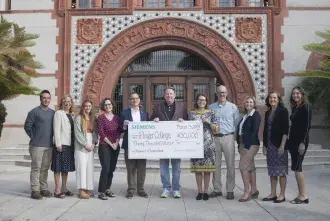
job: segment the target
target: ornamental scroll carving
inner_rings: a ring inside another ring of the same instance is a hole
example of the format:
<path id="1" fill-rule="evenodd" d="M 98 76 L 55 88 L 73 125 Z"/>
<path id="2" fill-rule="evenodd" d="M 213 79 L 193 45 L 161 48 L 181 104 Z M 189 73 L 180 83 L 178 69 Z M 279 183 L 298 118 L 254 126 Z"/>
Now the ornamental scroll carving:
<path id="1" fill-rule="evenodd" d="M 246 95 L 251 94 L 255 94 L 253 84 L 249 72 L 242 59 L 232 45 L 229 43 L 221 36 L 212 30 L 195 23 L 177 19 L 161 19 L 157 20 L 149 21 L 144 22 L 125 31 L 107 44 L 97 57 L 86 79 L 84 89 L 84 96 L 99 103 L 101 90 L 105 77 L 109 70 L 114 70 L 114 68 L 118 63 L 118 59 L 128 53 L 139 44 L 144 41 L 154 38 L 162 38 L 166 37 L 170 38 L 176 37 L 180 37 L 206 48 L 214 53 L 223 64 L 224 68 L 233 82 L 233 90 L 236 91 L 236 96 L 238 104 L 242 104 Z"/>
<path id="2" fill-rule="evenodd" d="M 102 44 L 102 31 L 103 19 L 78 19 L 77 22 L 77 34 L 76 38 L 77 40 L 77 44 Z"/>
<path id="3" fill-rule="evenodd" d="M 236 18 L 236 42 L 239 43 L 261 43 L 262 41 L 262 18 L 258 17 L 259 18 L 247 17 L 241 18 Z"/>

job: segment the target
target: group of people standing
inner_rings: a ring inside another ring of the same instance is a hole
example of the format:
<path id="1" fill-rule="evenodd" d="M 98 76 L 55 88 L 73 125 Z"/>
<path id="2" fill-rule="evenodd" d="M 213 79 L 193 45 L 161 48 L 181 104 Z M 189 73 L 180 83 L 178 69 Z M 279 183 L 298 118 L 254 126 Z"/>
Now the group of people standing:
<path id="1" fill-rule="evenodd" d="M 119 116 L 113 113 L 114 103 L 110 98 L 104 98 L 100 105 L 102 113 L 96 118 L 92 111 L 93 107 L 92 102 L 87 100 L 82 103 L 79 114 L 74 117 L 73 101 L 70 95 L 63 96 L 58 111 L 54 112 L 49 107 L 51 96 L 48 90 L 42 91 L 40 95 L 41 105 L 30 111 L 27 117 L 24 128 L 31 139 L 29 151 L 32 159 L 30 180 L 31 186 L 31 198 L 40 199 L 53 196 L 61 199 L 74 194 L 66 188 L 68 172 L 76 171 L 76 180 L 80 198 L 87 199 L 94 196 L 94 152 L 98 152 L 99 157 L 102 168 L 100 176 L 98 191 L 98 198 L 105 200 L 116 195 L 111 190 L 112 181 L 120 150 L 120 134 L 124 133 L 122 145 L 127 171 L 127 189 L 126 198 L 131 199 L 136 194 L 147 199 L 148 195 L 144 188 L 146 173 L 146 159 L 128 159 L 128 126 L 130 122 L 151 121 L 172 121 L 197 120 L 203 122 L 204 152 L 204 158 L 198 159 L 191 159 L 191 171 L 195 173 L 198 192 L 196 200 L 207 200 L 213 197 L 222 196 L 221 167 L 223 154 L 227 168 L 226 183 L 227 200 L 234 199 L 235 177 L 235 142 L 237 141 L 240 158 L 239 166 L 244 184 L 244 194 L 238 201 L 245 202 L 253 198 L 257 198 L 259 194 L 256 183 L 256 171 L 254 159 L 259 150 L 260 142 L 258 137 L 261 120 L 260 114 L 257 110 L 255 97 L 249 96 L 244 100 L 244 115 L 241 119 L 237 106 L 227 100 L 227 88 L 222 85 L 217 88 L 218 101 L 209 105 L 207 96 L 203 94 L 197 95 L 193 110 L 188 112 L 183 103 L 175 102 L 175 91 L 172 87 L 164 89 L 164 102 L 156 105 L 151 116 L 145 111 L 140 108 L 140 96 L 135 92 L 130 92 L 129 99 L 130 108 L 121 112 Z M 271 92 L 266 99 L 268 110 L 265 115 L 263 138 L 264 145 L 263 150 L 267 158 L 268 173 L 271 181 L 271 194 L 261 200 L 265 201 L 285 202 L 286 175 L 288 174 L 288 150 L 291 154 L 292 169 L 296 174 L 299 191 L 298 196 L 290 202 L 298 204 L 308 203 L 308 199 L 302 171 L 302 162 L 308 146 L 308 136 L 311 118 L 311 109 L 303 89 L 296 86 L 292 91 L 290 100 L 292 105 L 291 128 L 289 134 L 289 117 L 288 110 L 284 107 L 281 96 L 276 92 Z M 172 194 L 174 198 L 181 198 L 180 185 L 180 167 L 181 159 L 160 159 L 160 173 L 163 186 L 162 198 L 167 198 Z M 48 191 L 47 180 L 49 166 L 54 171 L 55 189 L 54 195 Z M 213 173 L 213 191 L 208 195 L 211 173 Z M 276 187 L 279 176 L 281 190 L 280 195 L 276 195 Z M 169 163 L 172 167 L 172 183 L 170 178 Z"/>

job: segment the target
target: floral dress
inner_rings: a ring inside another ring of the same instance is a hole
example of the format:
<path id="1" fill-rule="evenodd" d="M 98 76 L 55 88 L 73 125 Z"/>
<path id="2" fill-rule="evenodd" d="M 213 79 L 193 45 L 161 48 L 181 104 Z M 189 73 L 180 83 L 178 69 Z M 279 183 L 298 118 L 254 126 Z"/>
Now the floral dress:
<path id="1" fill-rule="evenodd" d="M 191 171 L 194 172 L 215 172 L 216 169 L 215 164 L 216 153 L 215 150 L 215 144 L 213 135 L 211 127 L 211 125 L 207 123 L 203 123 L 203 134 L 204 154 L 204 158 L 196 159 L 192 159 L 190 160 L 191 164 Z M 205 110 L 201 111 L 197 110 L 194 110 L 189 113 L 188 119 L 189 117 L 189 120 L 200 120 L 200 122 L 203 118 L 207 118 L 216 128 L 217 123 L 214 112 L 210 110 Z"/>

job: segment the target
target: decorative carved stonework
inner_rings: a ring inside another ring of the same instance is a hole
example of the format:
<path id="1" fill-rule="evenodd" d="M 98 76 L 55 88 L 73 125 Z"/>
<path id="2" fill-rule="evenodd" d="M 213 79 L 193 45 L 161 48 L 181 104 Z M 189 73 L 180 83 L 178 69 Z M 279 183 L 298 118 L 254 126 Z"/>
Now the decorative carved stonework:
<path id="1" fill-rule="evenodd" d="M 103 19 L 81 19 L 77 20 L 77 44 L 102 44 L 102 29 Z"/>
<path id="2" fill-rule="evenodd" d="M 190 42 L 195 45 L 200 45 L 200 47 L 204 47 L 216 56 L 218 60 L 222 61 L 222 68 L 232 83 L 231 87 L 236 94 L 236 101 L 240 107 L 242 106 L 245 96 L 255 94 L 254 87 L 248 69 L 236 49 L 220 35 L 214 31 L 197 23 L 178 19 L 169 19 L 160 19 L 143 22 L 123 32 L 109 42 L 97 56 L 85 80 L 84 93 L 84 98 L 88 98 L 96 102 L 100 102 L 103 87 L 109 87 L 105 79 L 110 79 L 106 76 L 111 73 L 111 79 L 116 79 L 122 74 L 114 71 L 118 65 L 124 65 L 126 61 L 125 58 L 133 49 L 147 41 L 149 42 L 156 39 L 175 38 L 182 38 Z"/>
<path id="3" fill-rule="evenodd" d="M 236 18 L 236 42 L 239 43 L 261 43 L 262 39 L 262 18 L 258 17 L 258 18 L 249 17 L 246 17 L 242 18 Z"/>
<path id="4" fill-rule="evenodd" d="M 281 0 L 274 0 L 274 4 L 275 8 L 274 11 L 276 15 L 280 14 L 281 12 Z"/>

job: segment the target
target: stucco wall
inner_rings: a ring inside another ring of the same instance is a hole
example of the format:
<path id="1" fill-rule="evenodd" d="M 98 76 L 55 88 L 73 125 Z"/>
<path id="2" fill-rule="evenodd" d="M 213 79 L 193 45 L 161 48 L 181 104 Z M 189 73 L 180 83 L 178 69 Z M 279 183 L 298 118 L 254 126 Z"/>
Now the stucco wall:
<path id="1" fill-rule="evenodd" d="M 302 49 L 303 45 L 314 42 L 323 42 L 323 39 L 315 35 L 315 31 L 319 31 L 330 30 L 330 11 L 324 10 L 289 10 L 289 14 L 284 20 L 284 25 L 282 28 L 282 33 L 284 36 L 284 41 L 282 45 L 282 51 L 284 54 L 284 60 L 282 63 L 282 68 L 286 76 L 282 79 L 282 84 L 285 90 L 285 101 L 288 103 L 289 94 L 292 87 L 299 83 L 300 79 L 297 77 L 290 76 L 290 74 L 295 73 L 301 70 L 305 70 L 310 53 Z M 330 1 L 321 0 L 315 1 L 311 5 L 310 1 L 291 0 L 287 2 L 288 6 L 301 6 L 305 7 L 326 5 L 330 6 Z"/>
<path id="2" fill-rule="evenodd" d="M 323 7 L 321 6 L 329 7 L 330 5 L 330 1 L 328 0 L 286 0 L 286 3 L 288 7 Z"/>
<path id="3" fill-rule="evenodd" d="M 49 9 L 53 9 L 54 7 L 54 0 L 11 0 L 11 10 L 32 10 Z"/>
<path id="4" fill-rule="evenodd" d="M 57 68 L 56 56 L 58 49 L 56 42 L 56 36 L 58 36 L 58 29 L 56 26 L 56 21 L 51 17 L 51 13 L 22 13 L 18 14 L 5 14 L 4 16 L 7 20 L 17 22 L 21 27 L 26 27 L 26 32 L 38 34 L 40 36 L 36 41 L 36 46 L 28 49 L 36 55 L 35 59 L 41 62 L 45 68 L 37 71 L 43 76 L 32 80 L 32 84 L 40 89 L 48 89 L 52 95 L 52 105 L 56 105 L 57 98 L 55 95 L 55 89 L 57 86 L 57 81 L 54 75 Z M 13 99 L 4 102 L 7 108 L 8 115 L 6 119 L 6 125 L 23 125 L 27 115 L 28 111 L 39 104 L 39 97 L 35 96 L 29 96 L 21 95 Z M 23 128 L 17 128 L 5 127 L 2 136 L 0 143 L 0 148 L 3 147 L 14 146 L 18 144 L 24 144 L 28 143 L 28 138 L 25 134 Z M 40 5 L 46 5 L 45 2 L 52 2 L 50 1 L 43 0 L 37 2 L 44 2 Z M 31 5 L 33 1 L 28 1 Z M 27 0 L 23 0 L 19 2 L 24 2 Z"/>

